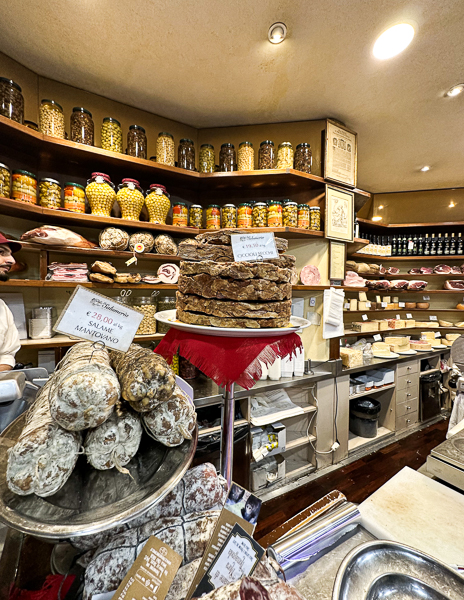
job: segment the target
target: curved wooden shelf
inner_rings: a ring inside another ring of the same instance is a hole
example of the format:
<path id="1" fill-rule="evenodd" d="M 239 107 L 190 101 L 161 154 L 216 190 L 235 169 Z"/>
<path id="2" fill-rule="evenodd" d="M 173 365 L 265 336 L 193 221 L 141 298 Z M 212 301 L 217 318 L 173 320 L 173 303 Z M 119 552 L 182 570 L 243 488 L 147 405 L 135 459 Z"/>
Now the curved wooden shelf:
<path id="1" fill-rule="evenodd" d="M 349 256 L 349 258 L 357 258 L 364 259 L 364 262 L 387 261 L 421 261 L 425 260 L 434 262 L 439 265 L 441 260 L 446 265 L 446 261 L 453 260 L 460 260 L 464 263 L 464 255 L 451 255 L 443 256 L 445 255 L 437 256 L 439 255 L 427 256 L 389 256 L 383 257 L 364 254 L 354 253 Z"/>
<path id="2" fill-rule="evenodd" d="M 38 349 L 69 347 L 83 340 L 72 339 L 67 336 L 59 334 L 51 338 L 41 339 L 26 339 L 20 340 L 21 348 Z M 139 342 L 159 340 L 163 338 L 165 334 L 159 333 L 154 334 L 138 335 L 134 336 L 134 342 Z"/>
<path id="3" fill-rule="evenodd" d="M 429 274 L 417 274 L 403 273 L 399 273 L 395 275 L 386 274 L 382 275 L 367 275 L 364 279 L 381 279 L 392 280 L 399 279 L 412 280 L 416 279 L 420 280 L 425 279 L 432 279 L 436 277 L 451 279 L 459 279 L 464 277 L 464 274 L 435 274 L 437 273 Z"/>
<path id="4" fill-rule="evenodd" d="M 453 326 L 449 327 L 444 327 L 440 326 L 431 328 L 431 327 L 416 326 L 418 327 L 407 327 L 395 329 L 380 330 L 376 330 L 360 332 L 349 330 L 345 330 L 344 336 L 361 336 L 379 334 L 383 335 L 388 334 L 394 333 L 401 336 L 401 332 L 406 331 L 416 330 L 439 331 L 461 331 L 464 335 L 464 327 L 457 327 Z M 416 355 L 410 355 L 413 356 L 418 356 Z"/>
<path id="5" fill-rule="evenodd" d="M 376 228 L 383 229 L 418 228 L 427 228 L 444 227 L 446 228 L 464 226 L 464 221 L 459 221 L 451 222 L 447 221 L 443 222 L 428 222 L 404 223 L 384 224 L 378 221 L 373 221 L 368 219 L 358 218 L 357 217 L 357 221 L 361 224 L 374 229 Z"/>
<path id="6" fill-rule="evenodd" d="M 73 289 L 79 285 L 85 287 L 95 289 L 128 289 L 126 288 L 137 289 L 166 290 L 177 290 L 177 284 L 147 284 L 143 283 L 135 284 L 120 284 L 116 283 L 110 284 L 91 282 L 62 282 L 39 280 L 17 279 L 11 279 L 6 282 L 0 282 L 0 290 L 4 287 L 24 287 L 47 288 L 62 288 Z"/>

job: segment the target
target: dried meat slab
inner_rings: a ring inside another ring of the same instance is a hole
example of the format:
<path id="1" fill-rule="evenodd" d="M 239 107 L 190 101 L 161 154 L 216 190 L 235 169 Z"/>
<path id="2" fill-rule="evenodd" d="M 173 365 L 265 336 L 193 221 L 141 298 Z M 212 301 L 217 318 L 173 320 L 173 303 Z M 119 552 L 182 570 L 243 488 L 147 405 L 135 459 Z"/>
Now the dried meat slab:
<path id="1" fill-rule="evenodd" d="M 254 303 L 225 300 L 207 299 L 192 295 L 185 295 L 178 291 L 176 305 L 178 309 L 201 313 L 217 317 L 236 318 L 269 319 L 282 318 L 290 319 L 291 313 L 291 299 L 280 302 L 260 302 Z"/>
<path id="2" fill-rule="evenodd" d="M 198 235 L 195 239 L 203 243 L 225 245 L 231 245 L 231 235 L 238 234 L 250 234 L 250 232 L 246 230 L 236 229 L 224 229 L 222 230 L 215 230 Z M 281 238 L 275 237 L 276 248 L 280 252 L 285 252 L 288 248 L 288 240 Z"/>
<path id="3" fill-rule="evenodd" d="M 179 245 L 178 254 L 183 260 L 224 262 L 234 262 L 234 256 L 231 246 L 202 243 L 195 240 L 184 240 Z M 290 268 L 294 266 L 295 262 L 295 257 L 290 255 L 282 255 L 275 259 L 270 259 L 265 262 L 276 265 L 282 268 Z"/>
<path id="4" fill-rule="evenodd" d="M 227 277 L 238 280 L 246 280 L 258 278 L 279 282 L 286 283 L 291 282 L 292 270 L 287 268 L 281 268 L 275 265 L 265 262 L 234 262 L 226 264 L 209 261 L 192 262 L 182 261 L 180 271 L 182 275 L 194 275 L 202 273 L 208 274 L 214 277 Z"/>
<path id="5" fill-rule="evenodd" d="M 224 318 L 201 314 L 177 309 L 177 319 L 182 322 L 195 325 L 228 328 L 256 329 L 265 328 L 272 328 L 289 327 L 289 318 L 261 319 L 233 318 Z"/>
<path id="6" fill-rule="evenodd" d="M 263 279 L 244 280 L 244 281 L 213 277 L 210 275 L 204 273 L 192 276 L 187 276 L 183 275 L 179 278 L 178 287 L 179 291 L 185 294 L 192 294 L 206 298 L 227 299 L 239 301 L 281 301 L 291 298 L 292 292 L 292 287 L 290 283 L 277 283 Z"/>

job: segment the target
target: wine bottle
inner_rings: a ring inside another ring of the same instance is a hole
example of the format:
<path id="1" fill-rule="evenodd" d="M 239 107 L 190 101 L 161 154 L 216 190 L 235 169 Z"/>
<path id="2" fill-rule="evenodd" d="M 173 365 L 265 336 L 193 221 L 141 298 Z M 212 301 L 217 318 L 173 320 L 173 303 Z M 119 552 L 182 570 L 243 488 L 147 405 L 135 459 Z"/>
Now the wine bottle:
<path id="1" fill-rule="evenodd" d="M 392 256 L 396 256 L 397 254 L 397 236 L 395 235 L 393 235 L 392 240 L 392 244 L 391 242 L 392 248 Z"/>
<path id="2" fill-rule="evenodd" d="M 437 255 L 443 255 L 443 239 L 441 235 L 441 233 L 439 233 L 437 242 L 436 251 Z"/>
<path id="3" fill-rule="evenodd" d="M 450 255 L 455 255 L 456 253 L 456 241 L 455 234 L 453 233 L 451 234 L 450 247 Z"/>
<path id="4" fill-rule="evenodd" d="M 407 243 L 407 255 L 411 256 L 412 254 L 413 256 L 413 251 L 414 245 L 413 238 L 412 236 L 408 236 Z"/>
<path id="5" fill-rule="evenodd" d="M 412 253 L 413 255 L 417 255 L 418 253 L 418 237 L 416 232 L 413 237 L 413 246 Z"/>
<path id="6" fill-rule="evenodd" d="M 449 255 L 450 253 L 450 238 L 448 237 L 448 233 L 445 233 L 445 237 L 443 245 L 443 254 L 445 255 Z"/>
<path id="7" fill-rule="evenodd" d="M 464 249 L 463 240 L 461 236 L 461 232 L 459 232 L 458 235 L 457 245 L 456 252 L 457 255 L 462 255 L 464 251 Z"/>
<path id="8" fill-rule="evenodd" d="M 422 234 L 419 234 L 418 241 L 417 255 L 422 256 L 424 255 L 424 239 Z"/>
<path id="9" fill-rule="evenodd" d="M 424 249 L 423 253 L 425 257 L 426 256 L 430 255 L 430 243 L 429 234 L 427 234 L 425 236 L 424 245 Z"/>
<path id="10" fill-rule="evenodd" d="M 430 250 L 430 255 L 433 256 L 437 254 L 437 241 L 435 238 L 435 234 L 432 233 L 431 235 Z"/>

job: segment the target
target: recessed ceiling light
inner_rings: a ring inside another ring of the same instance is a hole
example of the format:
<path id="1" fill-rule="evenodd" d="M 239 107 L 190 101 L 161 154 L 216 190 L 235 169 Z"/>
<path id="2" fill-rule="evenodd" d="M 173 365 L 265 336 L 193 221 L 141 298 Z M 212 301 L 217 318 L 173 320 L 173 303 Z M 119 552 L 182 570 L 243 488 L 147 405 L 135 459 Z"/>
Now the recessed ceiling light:
<path id="1" fill-rule="evenodd" d="M 277 22 L 270 26 L 268 33 L 268 38 L 271 43 L 276 44 L 283 42 L 286 37 L 287 32 L 287 28 L 285 24 L 281 22 Z"/>
<path id="2" fill-rule="evenodd" d="M 462 83 L 461 83 L 454 86 L 447 91 L 445 95 L 449 97 L 453 97 L 459 95 L 463 90 L 464 92 L 464 84 Z"/>
<path id="3" fill-rule="evenodd" d="M 382 217 L 380 216 L 373 216 L 372 219 L 372 221 L 378 221 L 382 220 Z"/>
<path id="4" fill-rule="evenodd" d="M 383 60 L 393 57 L 405 50 L 411 42 L 414 36 L 415 31 L 411 24 L 402 23 L 389 28 L 378 37 L 374 45 L 373 53 L 376 58 Z"/>
<path id="5" fill-rule="evenodd" d="M 424 166 L 420 169 L 422 172 L 426 172 L 430 170 L 430 166 L 426 165 Z"/>
<path id="6" fill-rule="evenodd" d="M 378 208 L 378 210 L 380 210 L 384 209 L 384 205 L 379 205 Z"/>
<path id="7" fill-rule="evenodd" d="M 452 199 L 449 204 L 449 208 L 452 208 L 456 206 L 455 202 Z"/>

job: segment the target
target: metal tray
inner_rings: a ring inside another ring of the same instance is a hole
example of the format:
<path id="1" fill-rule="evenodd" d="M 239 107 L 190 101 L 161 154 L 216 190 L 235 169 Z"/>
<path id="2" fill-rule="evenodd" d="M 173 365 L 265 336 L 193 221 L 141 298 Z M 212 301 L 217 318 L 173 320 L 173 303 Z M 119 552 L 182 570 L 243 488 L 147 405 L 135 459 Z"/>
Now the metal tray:
<path id="1" fill-rule="evenodd" d="M 381 540 L 362 544 L 349 553 L 342 563 L 337 573 L 331 600 L 462 600 L 464 596 L 464 578 L 447 565 L 421 552 L 407 546 L 394 542 Z"/>
<path id="2" fill-rule="evenodd" d="M 0 520 L 9 526 L 25 533 L 44 538 L 60 539 L 100 532 L 139 516 L 163 499 L 180 480 L 191 463 L 196 449 L 198 434 L 197 427 L 192 440 L 187 440 L 180 446 L 169 448 L 144 435 L 138 453 L 126 466 L 132 477 L 116 470 L 98 471 L 88 465 L 84 456 L 80 456 L 72 474 L 61 490 L 50 497 L 42 498 L 35 495 L 19 496 L 12 493 L 6 483 L 7 449 L 15 443 L 24 426 L 25 413 L 8 426 L 0 437 Z"/>

